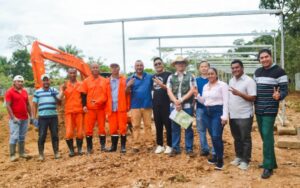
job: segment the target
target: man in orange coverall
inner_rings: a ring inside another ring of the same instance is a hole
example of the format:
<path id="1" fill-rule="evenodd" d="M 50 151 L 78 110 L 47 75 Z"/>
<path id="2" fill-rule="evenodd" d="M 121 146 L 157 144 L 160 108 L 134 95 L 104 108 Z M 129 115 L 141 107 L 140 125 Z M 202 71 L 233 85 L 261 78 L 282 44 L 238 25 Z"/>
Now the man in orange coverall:
<path id="1" fill-rule="evenodd" d="M 85 79 L 82 84 L 80 89 L 82 98 L 83 110 L 86 113 L 85 118 L 85 130 L 87 145 L 87 154 L 91 154 L 93 150 L 93 129 L 96 121 L 98 125 L 98 133 L 101 147 L 101 151 L 105 151 L 106 136 L 105 127 L 105 109 L 108 98 L 108 90 L 109 84 L 108 80 L 103 77 L 99 75 L 99 65 L 95 64 L 95 63 L 91 65 L 91 69 L 92 75 Z"/>
<path id="2" fill-rule="evenodd" d="M 65 119 L 66 135 L 65 135 L 67 146 L 68 144 L 69 152 L 69 156 L 72 157 L 75 155 L 74 150 L 73 142 L 74 132 L 76 129 L 76 140 L 78 152 L 79 155 L 82 155 L 83 132 L 83 110 L 80 90 L 81 82 L 77 81 L 76 76 L 77 78 L 77 70 L 74 68 L 70 68 L 69 67 L 68 72 L 69 81 L 67 82 L 60 88 L 65 97 Z"/>
<path id="3" fill-rule="evenodd" d="M 107 151 L 111 152 L 115 152 L 117 149 L 119 134 L 121 137 L 121 153 L 126 153 L 126 140 L 127 118 L 127 112 L 130 108 L 129 101 L 129 96 L 126 92 L 126 77 L 119 75 L 120 68 L 118 64 L 112 63 L 110 67 L 112 75 L 108 78 L 109 82 L 109 88 L 108 103 L 107 103 L 109 127 L 111 136 L 111 140 L 112 144 L 110 149 Z"/>

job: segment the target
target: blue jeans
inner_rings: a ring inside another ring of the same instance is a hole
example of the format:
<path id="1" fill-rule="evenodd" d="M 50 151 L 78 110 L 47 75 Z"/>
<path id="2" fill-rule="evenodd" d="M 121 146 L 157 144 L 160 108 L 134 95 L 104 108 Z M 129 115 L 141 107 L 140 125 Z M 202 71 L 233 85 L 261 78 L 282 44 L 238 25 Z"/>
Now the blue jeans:
<path id="1" fill-rule="evenodd" d="M 203 122 L 204 109 L 202 108 L 197 108 L 196 111 L 196 125 L 199 136 L 201 148 L 202 153 L 203 152 L 209 152 L 210 150 L 207 140 L 206 133 L 208 129 L 208 128 Z M 214 147 L 213 146 L 211 151 L 214 156 L 215 154 Z"/>
<path id="2" fill-rule="evenodd" d="M 203 119 L 203 121 L 202 121 L 205 127 L 208 127 L 208 130 L 212 138 L 213 146 L 215 150 L 216 156 L 219 159 L 223 159 L 224 148 L 223 143 L 222 137 L 223 131 L 223 126 L 221 123 L 221 116 L 223 112 L 223 106 L 221 105 L 216 105 L 214 106 L 208 106 L 204 108 Z"/>
<path id="3" fill-rule="evenodd" d="M 172 122 L 172 150 L 173 148 L 176 152 L 180 152 L 181 131 L 181 126 L 179 125 L 173 121 Z M 186 152 L 192 152 L 193 150 L 193 143 L 194 135 L 192 127 L 192 123 L 186 130 L 185 128 L 185 148 Z M 186 108 L 188 109 L 183 109 L 185 112 L 192 116 L 193 116 L 192 108 Z M 171 107 L 170 110 L 171 112 L 175 109 Z"/>
<path id="4" fill-rule="evenodd" d="M 10 133 L 10 137 L 9 142 L 11 144 L 17 144 L 17 142 L 24 142 L 28 127 L 28 121 L 27 119 L 25 120 L 20 120 L 19 123 L 14 123 L 13 120 L 9 120 Z"/>

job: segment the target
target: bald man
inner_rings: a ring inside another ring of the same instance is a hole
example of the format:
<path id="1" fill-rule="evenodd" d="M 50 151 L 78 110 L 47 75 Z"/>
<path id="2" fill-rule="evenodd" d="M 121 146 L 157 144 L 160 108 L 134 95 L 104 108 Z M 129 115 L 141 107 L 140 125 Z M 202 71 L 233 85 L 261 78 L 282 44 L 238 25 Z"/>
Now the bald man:
<path id="1" fill-rule="evenodd" d="M 106 141 L 105 120 L 105 111 L 106 103 L 108 99 L 108 94 L 109 84 L 108 80 L 101 76 L 100 77 L 99 65 L 95 63 L 91 65 L 91 69 L 92 75 L 85 79 L 82 84 L 80 90 L 82 94 L 82 100 L 83 110 L 85 114 L 85 130 L 87 145 L 87 154 L 91 154 L 93 150 L 93 130 L 96 122 L 98 126 L 98 133 L 101 147 L 101 151 L 106 151 L 105 145 Z"/>

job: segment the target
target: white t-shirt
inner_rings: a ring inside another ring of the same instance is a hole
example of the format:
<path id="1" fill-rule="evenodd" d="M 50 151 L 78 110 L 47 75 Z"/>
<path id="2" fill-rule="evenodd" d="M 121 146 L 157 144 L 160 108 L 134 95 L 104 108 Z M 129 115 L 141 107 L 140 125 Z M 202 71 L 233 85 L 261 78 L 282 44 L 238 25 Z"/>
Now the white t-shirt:
<path id="1" fill-rule="evenodd" d="M 249 118 L 253 116 L 253 102 L 247 101 L 241 97 L 236 95 L 233 95 L 230 91 L 229 98 L 229 109 L 230 119 L 240 119 Z M 248 76 L 244 74 L 238 80 L 234 77 L 230 79 L 229 83 L 229 87 L 233 87 L 233 88 L 238 90 L 241 92 L 251 96 L 256 96 L 256 84 L 254 80 Z"/>

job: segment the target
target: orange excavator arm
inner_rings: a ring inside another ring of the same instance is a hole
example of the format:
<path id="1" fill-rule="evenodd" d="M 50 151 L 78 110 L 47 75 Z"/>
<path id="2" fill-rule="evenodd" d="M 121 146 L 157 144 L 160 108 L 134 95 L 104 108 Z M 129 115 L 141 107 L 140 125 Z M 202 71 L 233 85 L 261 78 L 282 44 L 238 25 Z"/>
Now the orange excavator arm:
<path id="1" fill-rule="evenodd" d="M 35 85 L 35 88 L 39 88 L 42 87 L 42 83 L 41 79 L 40 79 L 43 74 L 45 74 L 45 68 L 44 61 L 45 59 L 70 67 L 77 69 L 80 72 L 83 79 L 91 75 L 90 66 L 81 59 L 70 54 L 64 52 L 55 48 L 49 46 L 37 41 L 35 41 L 32 46 L 31 55 L 31 60 L 32 66 Z M 44 52 L 41 50 L 40 46 L 42 46 L 55 52 L 56 53 Z"/>

